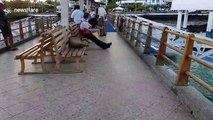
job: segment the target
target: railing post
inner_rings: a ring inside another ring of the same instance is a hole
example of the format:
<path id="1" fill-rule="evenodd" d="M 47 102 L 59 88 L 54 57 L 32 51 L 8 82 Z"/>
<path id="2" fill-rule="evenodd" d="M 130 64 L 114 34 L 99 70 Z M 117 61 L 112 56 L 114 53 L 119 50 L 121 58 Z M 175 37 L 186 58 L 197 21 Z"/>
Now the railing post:
<path id="1" fill-rule="evenodd" d="M 186 42 L 184 51 L 181 61 L 179 70 L 178 75 L 176 82 L 176 85 L 180 86 L 184 86 L 188 85 L 188 78 L 189 76 L 185 73 L 188 71 L 190 71 L 191 61 L 191 57 L 190 59 L 189 55 L 192 55 L 193 51 L 193 49 L 194 41 L 190 39 L 195 36 L 193 35 L 195 34 L 189 34 L 186 39 Z"/>
<path id="2" fill-rule="evenodd" d="M 142 30 L 142 25 L 143 21 L 142 20 L 139 24 L 138 28 L 137 37 L 135 45 L 135 47 L 140 47 L 141 34 Z"/>
<path id="3" fill-rule="evenodd" d="M 167 42 L 168 32 L 165 30 L 169 30 L 166 28 L 164 28 L 161 39 L 160 44 L 158 55 L 156 63 L 156 65 L 162 65 L 163 63 L 164 58 L 162 57 L 165 55 L 166 51 L 166 47 L 165 43 Z"/>
<path id="4" fill-rule="evenodd" d="M 46 23 L 46 29 L 49 29 L 49 20 L 47 16 Z"/>
<path id="5" fill-rule="evenodd" d="M 122 30 L 122 34 L 125 35 L 126 27 L 126 18 L 123 18 L 122 28 L 123 26 Z"/>
<path id="6" fill-rule="evenodd" d="M 50 29 L 52 29 L 52 23 L 53 23 L 51 18 L 50 21 Z"/>
<path id="7" fill-rule="evenodd" d="M 22 21 L 20 19 L 19 23 L 19 27 L 20 39 L 23 40 L 24 39 L 24 35 L 23 30 Z"/>
<path id="8" fill-rule="evenodd" d="M 131 20 L 129 19 L 127 24 L 126 31 L 126 39 L 128 39 L 130 34 L 130 28 Z"/>
<path id="9" fill-rule="evenodd" d="M 147 32 L 147 36 L 145 44 L 144 54 L 149 54 L 151 47 L 151 43 L 152 29 L 152 25 L 153 24 L 149 23 Z"/>
<path id="10" fill-rule="evenodd" d="M 135 38 L 135 23 L 136 23 L 133 19 L 132 23 L 132 27 L 131 32 L 130 41 L 133 41 Z"/>
<path id="11" fill-rule="evenodd" d="M 117 16 L 117 20 L 116 25 L 117 31 L 119 28 L 119 24 L 120 16 Z"/>
<path id="12" fill-rule="evenodd" d="M 39 23 L 37 22 L 39 22 L 37 18 L 35 18 L 35 27 L 36 33 L 39 33 Z"/>
<path id="13" fill-rule="evenodd" d="M 111 18 L 112 16 L 111 20 L 112 18 L 112 23 L 114 27 L 115 25 L 115 18 L 117 17 L 112 15 Z"/>
<path id="14" fill-rule="evenodd" d="M 40 21 L 39 25 L 40 24 L 41 31 L 44 32 L 45 20 L 42 16 L 41 18 Z"/>
<path id="15" fill-rule="evenodd" d="M 32 35 L 32 30 L 31 21 L 32 20 L 28 19 L 28 30 L 31 37 Z"/>
<path id="16" fill-rule="evenodd" d="M 128 20 L 129 19 L 125 18 L 124 22 L 125 20 L 124 25 L 123 35 L 126 35 L 127 33 L 128 21 Z"/>

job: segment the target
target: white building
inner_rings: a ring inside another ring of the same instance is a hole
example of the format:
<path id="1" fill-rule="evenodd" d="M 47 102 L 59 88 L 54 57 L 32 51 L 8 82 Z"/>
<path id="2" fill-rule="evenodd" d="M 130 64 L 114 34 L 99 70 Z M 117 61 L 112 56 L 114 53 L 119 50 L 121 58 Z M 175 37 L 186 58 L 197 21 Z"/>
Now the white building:
<path id="1" fill-rule="evenodd" d="M 131 4 L 140 3 L 144 5 L 146 1 L 147 0 L 120 0 L 122 1 L 117 1 L 116 4 L 120 6 Z"/>
<path id="2" fill-rule="evenodd" d="M 149 5 L 153 5 L 158 4 L 160 5 L 165 4 L 165 0 L 120 0 L 122 1 L 117 1 L 116 4 L 119 5 L 131 4 L 138 3 Z"/>
<path id="3" fill-rule="evenodd" d="M 159 4 L 160 5 L 165 4 L 165 0 L 145 0 L 147 5 L 152 5 Z"/>

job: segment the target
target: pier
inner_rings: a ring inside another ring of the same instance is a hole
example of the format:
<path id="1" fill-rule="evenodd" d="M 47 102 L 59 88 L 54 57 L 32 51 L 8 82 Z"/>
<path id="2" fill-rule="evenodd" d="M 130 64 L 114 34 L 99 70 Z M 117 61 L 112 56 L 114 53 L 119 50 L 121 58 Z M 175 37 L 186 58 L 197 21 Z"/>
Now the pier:
<path id="1" fill-rule="evenodd" d="M 151 48 L 149 41 L 146 41 L 145 45 L 140 40 L 139 34 L 145 34 L 145 32 L 133 32 L 138 31 L 146 26 L 149 40 L 154 39 L 160 39 L 156 36 L 151 34 L 151 28 L 164 31 L 163 38 L 166 39 L 166 33 L 178 35 L 184 37 L 189 37 L 180 33 L 174 32 L 164 28 L 160 28 L 146 22 L 138 22 L 128 19 L 122 24 L 126 27 L 119 31 L 120 21 L 120 17 L 116 16 L 110 16 L 111 23 L 117 32 L 108 32 L 107 37 L 101 37 L 102 40 L 113 43 L 110 49 L 106 50 L 102 50 L 93 44 L 86 50 L 87 55 L 83 58 L 87 61 L 80 67 L 83 68 L 83 73 L 61 74 L 51 74 L 18 75 L 20 68 L 20 62 L 14 60 L 14 56 L 18 53 L 30 47 L 39 40 L 39 35 L 44 29 L 51 28 L 51 22 L 47 19 L 41 24 L 45 26 L 39 28 L 35 22 L 35 30 L 27 29 L 24 33 L 23 29 L 19 29 L 23 40 L 22 44 L 18 46 L 18 51 L 7 51 L 0 54 L 1 58 L 0 65 L 1 65 L 0 74 L 0 111 L 1 119 L 6 120 L 93 120 L 182 120 L 212 120 L 213 116 L 213 104 L 195 89 L 191 86 L 188 86 L 187 77 L 192 77 L 208 90 L 212 93 L 212 87 L 190 73 L 186 67 L 179 66 L 174 63 L 165 56 L 165 48 L 161 47 L 158 58 L 148 52 Z M 177 67 L 187 72 L 176 75 L 169 69 L 164 66 L 159 66 L 165 59 L 169 61 Z M 28 62 L 26 66 L 26 70 L 39 70 L 38 65 Z M 23 43 L 28 35 L 24 36 L 28 30 L 34 31 L 32 35 L 33 39 L 27 42 Z M 194 41 L 198 41 L 208 45 L 212 46 L 212 41 L 204 41 L 191 36 Z M 206 65 L 212 70 L 212 66 L 190 55 L 190 58 Z M 178 50 L 164 43 L 164 47 L 167 46 L 176 50 L 180 53 L 184 53 L 184 57 L 191 54 Z M 73 69 L 73 63 L 61 66 L 67 69 Z M 47 65 L 48 70 L 54 69 L 51 64 Z M 182 65 L 192 60 L 184 59 Z M 143 46 L 145 46 L 145 51 Z"/>

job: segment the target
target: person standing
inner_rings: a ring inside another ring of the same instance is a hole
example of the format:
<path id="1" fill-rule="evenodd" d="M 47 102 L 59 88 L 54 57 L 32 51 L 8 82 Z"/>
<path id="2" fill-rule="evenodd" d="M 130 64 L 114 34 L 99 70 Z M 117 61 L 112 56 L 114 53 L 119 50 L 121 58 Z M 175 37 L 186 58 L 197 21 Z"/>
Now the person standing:
<path id="1" fill-rule="evenodd" d="M 81 12 L 80 7 L 81 6 L 77 5 L 75 6 L 75 10 L 72 12 L 71 17 L 72 20 L 70 21 L 74 21 L 75 24 L 80 24 L 83 18 L 83 14 L 84 15 L 82 11 Z"/>
<path id="2" fill-rule="evenodd" d="M 106 32 L 107 34 L 106 29 L 106 23 L 105 22 L 107 15 L 105 8 L 101 6 L 98 7 L 99 23 L 99 26 L 102 27 L 102 32 L 100 33 L 104 33 L 101 35 L 106 36 Z"/>
<path id="3" fill-rule="evenodd" d="M 112 45 L 111 41 L 110 43 L 106 43 L 100 40 L 91 33 L 90 29 L 91 25 L 89 24 L 87 20 L 88 20 L 89 16 L 89 13 L 84 13 L 84 19 L 82 23 L 81 21 L 80 28 L 81 32 L 83 36 L 84 37 L 92 41 L 98 46 L 103 49 L 107 49 L 110 48 L 111 44 Z"/>
<path id="4" fill-rule="evenodd" d="M 17 49 L 14 45 L 13 41 L 13 37 L 10 26 L 8 25 L 10 25 L 6 16 L 4 10 L 6 7 L 6 5 L 4 1 L 0 0 L 0 28 L 2 32 L 3 38 L 4 36 L 4 40 L 6 47 L 10 50 L 17 50 Z"/>

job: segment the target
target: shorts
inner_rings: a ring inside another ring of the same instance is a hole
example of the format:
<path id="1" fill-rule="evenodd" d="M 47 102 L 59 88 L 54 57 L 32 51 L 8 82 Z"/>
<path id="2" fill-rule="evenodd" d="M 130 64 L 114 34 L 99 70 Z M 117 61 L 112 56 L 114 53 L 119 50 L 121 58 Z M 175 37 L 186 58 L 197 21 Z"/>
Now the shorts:
<path id="1" fill-rule="evenodd" d="M 11 30 L 7 25 L 5 26 L 0 28 L 2 32 L 3 37 L 7 37 L 11 35 L 12 35 Z"/>

